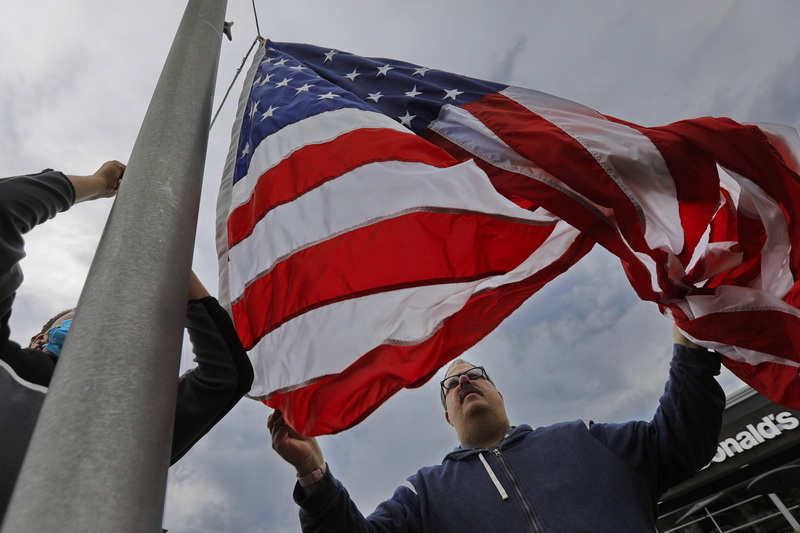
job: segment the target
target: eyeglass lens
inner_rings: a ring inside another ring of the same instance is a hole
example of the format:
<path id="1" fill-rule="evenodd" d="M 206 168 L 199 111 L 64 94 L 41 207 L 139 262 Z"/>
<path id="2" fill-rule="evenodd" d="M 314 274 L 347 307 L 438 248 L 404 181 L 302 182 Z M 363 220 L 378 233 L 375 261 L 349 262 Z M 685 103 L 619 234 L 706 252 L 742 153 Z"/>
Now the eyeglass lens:
<path id="1" fill-rule="evenodd" d="M 445 389 L 450 389 L 454 387 L 458 384 L 461 375 L 465 375 L 471 380 L 475 380 L 481 378 L 483 375 L 483 369 L 476 367 L 465 372 L 458 374 L 450 376 L 444 380 L 443 385 Z"/>

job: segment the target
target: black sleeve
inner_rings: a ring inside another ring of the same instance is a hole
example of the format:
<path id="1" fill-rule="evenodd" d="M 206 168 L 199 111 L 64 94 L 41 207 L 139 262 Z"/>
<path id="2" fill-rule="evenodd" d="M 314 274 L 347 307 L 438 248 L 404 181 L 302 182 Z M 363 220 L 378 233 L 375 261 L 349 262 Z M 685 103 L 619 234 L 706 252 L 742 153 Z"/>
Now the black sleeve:
<path id="1" fill-rule="evenodd" d="M 18 263 L 25 256 L 23 235 L 39 224 L 70 208 L 74 201 L 74 190 L 71 183 L 64 174 L 50 170 L 34 175 L 5 178 L 0 179 L 0 351 L 4 352 L 8 349 L 18 349 L 17 345 L 7 346 L 10 334 L 8 326 L 14 296 L 22 281 L 22 272 Z"/>
<path id="2" fill-rule="evenodd" d="M 179 382 L 172 450 L 172 465 L 178 460 L 224 416 L 250 390 L 253 379 L 253 370 L 247 355 L 239 340 L 230 317 L 213 296 L 190 301 L 187 308 L 187 327 L 197 366 L 182 375 Z"/>

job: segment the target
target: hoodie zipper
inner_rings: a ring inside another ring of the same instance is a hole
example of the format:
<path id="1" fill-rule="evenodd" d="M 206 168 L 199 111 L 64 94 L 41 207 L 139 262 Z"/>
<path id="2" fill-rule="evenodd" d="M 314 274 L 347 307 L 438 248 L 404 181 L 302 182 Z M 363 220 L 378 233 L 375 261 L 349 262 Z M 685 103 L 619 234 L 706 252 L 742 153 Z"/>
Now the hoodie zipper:
<path id="1" fill-rule="evenodd" d="M 532 508 L 524 496 L 518 483 L 508 466 L 499 448 L 491 450 L 496 455 L 507 476 L 511 482 L 512 486 L 519 497 L 521 501 L 531 525 L 536 533 L 541 533 L 541 530 L 534 516 Z"/>

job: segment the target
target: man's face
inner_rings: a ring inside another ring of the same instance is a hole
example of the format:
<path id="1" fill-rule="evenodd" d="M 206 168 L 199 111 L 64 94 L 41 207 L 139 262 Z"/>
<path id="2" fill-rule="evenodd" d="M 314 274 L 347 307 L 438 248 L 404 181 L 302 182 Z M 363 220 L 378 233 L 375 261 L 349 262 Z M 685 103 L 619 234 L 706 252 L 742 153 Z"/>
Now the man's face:
<path id="1" fill-rule="evenodd" d="M 446 391 L 445 398 L 446 411 L 445 416 L 447 421 L 456 429 L 457 433 L 470 424 L 479 424 L 494 417 L 507 419 L 502 395 L 485 376 L 471 381 L 467 375 L 461 375 L 459 379 L 458 385 Z M 475 367 L 469 364 L 457 364 L 448 370 L 446 377 L 463 373 Z"/>

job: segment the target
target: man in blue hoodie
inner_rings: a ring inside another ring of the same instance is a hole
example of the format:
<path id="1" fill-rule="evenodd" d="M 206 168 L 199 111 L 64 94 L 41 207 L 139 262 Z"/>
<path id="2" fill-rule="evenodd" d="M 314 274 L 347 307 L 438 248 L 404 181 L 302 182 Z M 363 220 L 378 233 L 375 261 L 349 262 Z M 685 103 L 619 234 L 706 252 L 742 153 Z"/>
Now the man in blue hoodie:
<path id="1" fill-rule="evenodd" d="M 716 449 L 725 397 L 714 376 L 719 375 L 720 357 L 692 343 L 675 329 L 675 345 L 668 381 L 653 420 L 611 424 L 576 421 L 533 429 L 528 425 L 511 426 L 500 394 L 484 369 L 458 359 L 451 364 L 441 385 L 446 421 L 453 426 L 461 444 L 438 465 L 422 468 L 365 519 L 327 466 L 315 438 L 305 438 L 287 426 L 279 410 L 271 414 L 268 424 L 274 450 L 297 469 L 298 481 L 294 492 L 304 532 L 487 532 L 491 531 L 548 533 L 601 532 L 617 533 L 654 531 L 657 518 L 657 501 L 663 492 L 695 474 L 710 461 Z"/>

